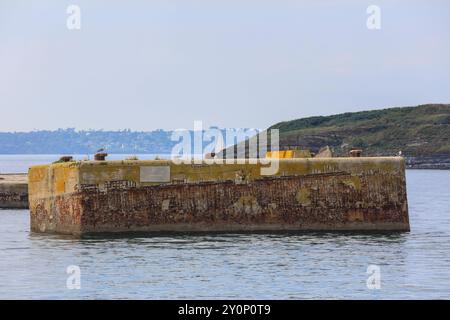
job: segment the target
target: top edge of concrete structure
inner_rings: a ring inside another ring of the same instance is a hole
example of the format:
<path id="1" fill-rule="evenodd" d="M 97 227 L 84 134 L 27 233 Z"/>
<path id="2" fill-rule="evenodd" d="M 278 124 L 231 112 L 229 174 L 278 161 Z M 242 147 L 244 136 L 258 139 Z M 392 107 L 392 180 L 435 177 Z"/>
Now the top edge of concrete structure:
<path id="1" fill-rule="evenodd" d="M 406 161 L 403 157 L 395 156 L 389 157 L 341 157 L 319 158 L 291 158 L 281 159 L 273 158 L 251 159 L 247 158 L 243 159 L 229 159 L 234 164 L 244 164 L 251 165 L 259 161 L 259 162 L 264 164 L 277 161 L 279 162 L 294 163 L 321 163 L 325 162 L 332 163 L 346 162 L 355 164 L 368 162 L 375 163 L 398 163 Z M 62 162 L 31 166 L 30 168 L 61 167 L 74 167 L 97 166 L 120 165 L 134 165 L 138 166 L 143 165 L 160 165 L 175 164 L 173 160 L 107 160 L 103 161 L 87 160 L 80 160 L 78 161 Z M 193 160 L 189 161 L 186 161 L 182 159 L 176 159 L 183 164 L 202 165 L 227 165 L 226 160 L 220 159 L 209 159 L 206 161 L 198 162 Z"/>
<path id="2" fill-rule="evenodd" d="M 1 173 L 0 176 L 0 184 L 27 184 L 28 182 L 28 174 L 26 173 Z"/>

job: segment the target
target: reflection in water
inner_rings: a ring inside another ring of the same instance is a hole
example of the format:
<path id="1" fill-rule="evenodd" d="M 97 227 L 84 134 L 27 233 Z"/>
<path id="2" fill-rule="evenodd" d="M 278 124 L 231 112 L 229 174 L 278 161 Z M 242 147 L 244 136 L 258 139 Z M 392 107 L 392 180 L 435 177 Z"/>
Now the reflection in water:
<path id="1" fill-rule="evenodd" d="M 140 298 L 261 298 L 351 298 L 355 299 L 426 298 L 450 298 L 450 206 L 450 171 L 408 171 L 407 176 L 411 226 L 411 233 L 342 233 L 292 232 L 263 234 L 224 233 L 210 234 L 131 234 L 87 236 L 81 239 L 67 236 L 30 233 L 28 211 L 0 210 L 0 298 Z M 81 270 L 81 290 L 66 290 L 66 267 L 77 264 Z M 381 290 L 369 290 L 366 285 L 367 268 L 372 263 L 381 267 Z"/>

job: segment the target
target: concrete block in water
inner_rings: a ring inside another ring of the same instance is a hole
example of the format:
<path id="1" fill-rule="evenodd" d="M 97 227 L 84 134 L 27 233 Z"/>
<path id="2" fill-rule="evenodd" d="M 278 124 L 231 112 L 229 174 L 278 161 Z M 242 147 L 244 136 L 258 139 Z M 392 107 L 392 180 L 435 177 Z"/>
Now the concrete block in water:
<path id="1" fill-rule="evenodd" d="M 32 167 L 29 172 L 29 183 L 31 230 L 38 232 L 53 232 L 79 235 L 88 233 L 141 231 L 146 232 L 177 231 L 250 231 L 309 230 L 325 231 L 338 230 L 384 230 L 409 231 L 409 223 L 406 191 L 404 158 L 399 157 L 377 158 L 328 158 L 280 159 L 278 175 L 261 177 L 261 164 L 176 164 L 165 160 L 143 161 L 90 161 L 63 163 Z"/>
<path id="2" fill-rule="evenodd" d="M 27 174 L 0 174 L 0 208 L 5 209 L 24 209 L 28 208 L 28 191 Z"/>

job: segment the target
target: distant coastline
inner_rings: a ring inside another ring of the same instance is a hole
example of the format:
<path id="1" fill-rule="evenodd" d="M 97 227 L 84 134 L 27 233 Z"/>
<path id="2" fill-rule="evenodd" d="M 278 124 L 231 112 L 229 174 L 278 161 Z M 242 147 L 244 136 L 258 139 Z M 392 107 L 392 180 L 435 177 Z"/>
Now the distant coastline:
<path id="1" fill-rule="evenodd" d="M 446 170 L 450 170 L 450 153 L 445 155 L 424 156 L 414 157 L 406 157 L 406 165 L 407 169 L 431 169 Z"/>
<path id="2" fill-rule="evenodd" d="M 277 123 L 268 129 L 279 129 L 280 135 L 280 148 L 288 148 L 292 147 L 310 150 L 315 153 L 327 145 L 336 156 L 345 156 L 351 148 L 361 148 L 364 156 L 389 156 L 401 154 L 406 158 L 407 168 L 416 169 L 450 169 L 450 104 L 429 104 L 412 107 L 399 107 L 326 116 L 311 117 Z M 93 154 L 101 147 L 111 154 L 170 154 L 176 142 L 171 139 L 173 131 L 167 130 L 140 131 L 122 130 L 115 131 L 93 130 L 78 130 L 70 128 L 51 131 L 47 130 L 26 132 L 0 132 L 0 154 L 6 155 L 61 154 Z"/>

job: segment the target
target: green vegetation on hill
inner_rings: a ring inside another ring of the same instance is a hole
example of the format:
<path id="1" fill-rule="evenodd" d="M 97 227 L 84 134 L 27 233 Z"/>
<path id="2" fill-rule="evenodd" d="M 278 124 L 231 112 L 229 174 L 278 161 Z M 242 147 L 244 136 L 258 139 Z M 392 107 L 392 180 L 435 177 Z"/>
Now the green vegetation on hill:
<path id="1" fill-rule="evenodd" d="M 352 148 L 362 148 L 365 155 L 396 155 L 400 151 L 406 156 L 424 156 L 446 154 L 450 154 L 450 104 L 430 104 L 413 107 L 391 108 L 387 109 L 339 114 L 337 115 L 312 117 L 283 122 L 273 125 L 271 129 L 275 128 L 280 130 L 280 147 L 295 146 L 308 149 L 314 152 L 325 146 L 330 146 L 336 155 L 345 155 Z"/>

